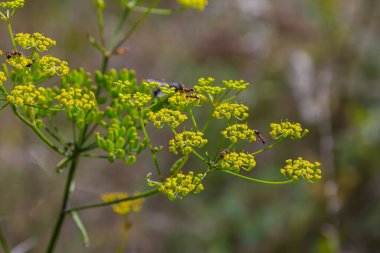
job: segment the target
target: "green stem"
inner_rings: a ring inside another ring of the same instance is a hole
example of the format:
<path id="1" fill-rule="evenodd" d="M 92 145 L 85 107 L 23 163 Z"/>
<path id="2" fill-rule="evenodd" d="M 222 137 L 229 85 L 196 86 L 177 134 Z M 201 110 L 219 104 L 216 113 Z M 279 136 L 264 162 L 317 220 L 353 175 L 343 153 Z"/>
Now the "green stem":
<path id="1" fill-rule="evenodd" d="M 194 115 L 192 109 L 189 109 L 189 112 L 191 120 L 197 132 L 198 130 L 199 132 L 198 128 Z"/>
<path id="2" fill-rule="evenodd" d="M 97 9 L 98 26 L 100 39 L 101 44 L 104 49 L 105 47 L 105 40 L 104 23 L 103 10 L 99 9 Z"/>
<path id="3" fill-rule="evenodd" d="M 151 14 L 162 15 L 170 15 L 174 13 L 175 11 L 171 9 L 167 9 L 153 8 L 150 12 Z M 145 13 L 146 12 L 148 8 L 146 7 L 138 6 L 136 6 L 131 10 L 137 12 L 141 12 Z"/>
<path id="4" fill-rule="evenodd" d="M 131 28 L 122 38 L 116 45 L 115 47 L 111 49 L 111 52 L 113 52 L 122 46 L 122 44 L 126 42 L 133 33 L 143 22 L 148 15 L 152 10 L 158 4 L 159 0 L 153 0 L 151 4 L 147 9 L 145 13 L 135 22 Z"/>
<path id="5" fill-rule="evenodd" d="M 53 253 L 57 242 L 59 237 L 60 232 L 67 212 L 66 211 L 68 205 L 70 194 L 74 181 L 75 174 L 79 158 L 78 154 L 76 150 L 74 150 L 74 152 L 69 170 L 65 188 L 64 193 L 63 199 L 60 211 L 59 216 L 57 221 L 50 241 L 46 253 Z"/>
<path id="6" fill-rule="evenodd" d="M 198 153 L 194 150 L 191 152 L 198 157 L 198 158 L 204 162 L 206 162 L 206 159 L 203 157 Z"/>
<path id="7" fill-rule="evenodd" d="M 253 153 L 252 152 L 252 156 L 253 154 L 254 156 L 264 152 L 267 150 L 271 149 L 272 148 L 281 142 L 285 139 L 284 137 L 280 137 L 280 138 L 275 141 L 275 142 L 268 146 L 264 148 Z"/>
<path id="8" fill-rule="evenodd" d="M 11 252 L 4 235 L 3 234 L 1 228 L 0 229 L 0 243 L 4 251 L 4 253 L 9 253 Z"/>
<path id="9" fill-rule="evenodd" d="M 61 150 L 50 141 L 34 124 L 26 119 L 26 118 L 19 113 L 15 105 L 11 105 L 11 107 L 16 116 L 33 130 L 42 141 L 46 144 L 52 149 L 59 154 L 64 155 L 65 155 L 63 151 Z"/>
<path id="10" fill-rule="evenodd" d="M 220 171 L 233 175 L 237 177 L 243 178 L 243 179 L 259 183 L 261 183 L 273 185 L 278 185 L 289 184 L 295 182 L 291 179 L 292 180 L 282 181 L 270 181 L 262 180 L 245 176 L 226 170 L 220 170 Z"/>
<path id="11" fill-rule="evenodd" d="M 120 19 L 118 24 L 111 38 L 110 43 L 110 48 L 112 49 L 115 43 L 115 41 L 119 36 L 123 26 L 131 10 L 132 9 L 128 6 L 126 7 L 125 8 L 123 14 Z"/>
<path id="12" fill-rule="evenodd" d="M 207 129 L 210 122 L 211 122 L 212 118 L 213 111 L 212 111 L 209 116 L 203 128 L 202 129 L 203 134 Z"/>
<path id="13" fill-rule="evenodd" d="M 82 157 L 95 158 L 104 159 L 108 159 L 108 156 L 103 155 L 99 155 L 90 153 L 81 153 L 80 156 Z"/>
<path id="14" fill-rule="evenodd" d="M 148 141 L 149 142 L 149 146 L 151 153 L 152 159 L 156 169 L 158 175 L 162 183 L 163 180 L 163 178 L 157 159 L 156 152 L 154 152 L 153 147 L 150 140 L 147 132 L 145 126 L 143 119 L 143 115 L 141 113 L 140 115 L 140 122 L 144 136 Z"/>
<path id="15" fill-rule="evenodd" d="M 12 29 L 9 18 L 7 21 L 6 21 L 9 34 L 12 44 L 14 50 L 17 51 L 18 51 L 16 43 L 14 37 Z"/>
<path id="16" fill-rule="evenodd" d="M 80 211 L 88 209 L 98 208 L 100 207 L 109 206 L 123 202 L 125 202 L 147 197 L 159 193 L 158 188 L 157 188 L 150 190 L 138 195 L 133 196 L 125 198 L 112 201 L 108 202 L 104 202 L 100 203 L 87 205 L 76 207 L 66 210 L 66 213 L 74 211 Z"/>

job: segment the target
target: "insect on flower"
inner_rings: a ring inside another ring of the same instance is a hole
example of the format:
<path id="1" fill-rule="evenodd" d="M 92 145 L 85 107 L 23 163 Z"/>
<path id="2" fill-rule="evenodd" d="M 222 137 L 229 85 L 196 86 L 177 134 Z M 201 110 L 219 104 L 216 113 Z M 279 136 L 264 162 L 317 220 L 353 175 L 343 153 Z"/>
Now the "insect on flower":
<path id="1" fill-rule="evenodd" d="M 6 52 L 6 58 L 9 60 L 11 57 L 16 55 L 21 56 L 22 54 L 20 52 L 16 51 L 8 51 L 10 52 Z"/>
<path id="2" fill-rule="evenodd" d="M 227 149 L 222 150 L 219 154 L 220 156 L 220 158 L 224 158 L 225 155 L 229 153 L 229 150 Z"/>
<path id="3" fill-rule="evenodd" d="M 263 136 L 259 130 L 254 130 L 254 132 L 255 134 L 262 143 L 263 144 L 267 143 L 266 142 Z"/>
<path id="4" fill-rule="evenodd" d="M 180 91 L 182 92 L 189 93 L 194 92 L 194 89 L 185 87 L 185 85 L 179 82 L 168 82 L 151 79 L 149 79 L 145 80 L 149 83 L 151 82 L 155 82 L 159 84 L 157 85 L 160 87 L 167 85 L 165 84 L 169 85 L 170 89 L 172 87 L 174 87 L 176 91 Z M 158 98 L 160 98 L 164 96 L 164 95 L 160 88 L 159 88 L 158 88 L 153 91 L 153 95 Z M 194 94 L 187 94 L 188 97 L 198 98 L 200 97 Z"/>
<path id="5" fill-rule="evenodd" d="M 27 64 L 25 67 L 29 68 L 37 61 L 33 59 L 31 63 Z"/>

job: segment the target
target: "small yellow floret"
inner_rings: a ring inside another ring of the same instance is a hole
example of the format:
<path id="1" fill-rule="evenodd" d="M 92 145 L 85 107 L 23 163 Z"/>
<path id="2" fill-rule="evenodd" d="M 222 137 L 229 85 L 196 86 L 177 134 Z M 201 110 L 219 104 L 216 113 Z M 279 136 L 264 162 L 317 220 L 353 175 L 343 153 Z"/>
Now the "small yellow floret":
<path id="1" fill-rule="evenodd" d="M 122 202 L 112 205 L 112 207 L 115 213 L 121 214 L 123 215 L 127 214 L 131 212 L 138 212 L 141 210 L 141 206 L 144 200 L 143 198 L 139 199 L 138 199 L 130 201 L 126 201 Z M 111 193 L 103 194 L 101 197 L 102 201 L 105 202 L 111 202 L 117 200 L 124 199 L 128 197 L 128 193 L 118 192 L 113 192 L 115 193 Z"/>

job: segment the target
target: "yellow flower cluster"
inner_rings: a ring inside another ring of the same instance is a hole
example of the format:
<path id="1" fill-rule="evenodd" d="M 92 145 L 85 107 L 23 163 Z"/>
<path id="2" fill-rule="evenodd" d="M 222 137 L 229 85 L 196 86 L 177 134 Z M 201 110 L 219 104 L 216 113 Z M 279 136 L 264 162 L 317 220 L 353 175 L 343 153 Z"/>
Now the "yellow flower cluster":
<path id="1" fill-rule="evenodd" d="M 41 69 L 42 71 L 47 73 L 52 76 L 56 74 L 60 75 L 64 75 L 68 74 L 70 69 L 69 70 L 68 63 L 65 61 L 61 61 L 60 59 L 50 56 L 43 56 L 40 60 L 39 62 L 41 66 Z"/>
<path id="2" fill-rule="evenodd" d="M 235 143 L 240 139 L 241 140 L 249 140 L 247 141 L 252 142 L 256 141 L 256 136 L 254 130 L 249 129 L 248 125 L 246 124 L 235 124 L 233 125 L 228 127 L 220 133 L 224 136 L 224 137 Z"/>
<path id="3" fill-rule="evenodd" d="M 223 154 L 222 158 L 219 162 L 221 169 L 228 170 L 238 173 L 239 173 L 241 168 L 247 171 L 251 170 L 252 168 L 256 166 L 256 162 L 253 155 L 242 152 L 238 153 L 234 152 L 228 152 L 224 154 Z"/>
<path id="4" fill-rule="evenodd" d="M 181 199 L 187 195 L 192 192 L 196 194 L 200 193 L 204 188 L 201 182 L 202 180 L 203 174 L 194 175 L 194 172 L 191 171 L 186 175 L 180 172 L 175 175 L 176 176 L 166 178 L 165 182 L 159 187 L 159 191 L 167 195 L 170 200 L 173 200 L 177 198 Z"/>
<path id="5" fill-rule="evenodd" d="M 82 110 L 89 110 L 95 107 L 96 105 L 96 99 L 94 93 L 91 91 L 88 92 L 83 89 L 79 88 L 74 88 L 70 87 L 72 88 L 64 89 L 60 90 L 60 94 L 56 95 L 55 98 L 58 102 L 60 104 L 67 108 L 69 110 L 70 110 L 74 107 L 75 107 Z"/>
<path id="6" fill-rule="evenodd" d="M 149 90 L 151 90 L 158 87 L 159 85 L 160 84 L 156 81 L 150 81 L 148 82 L 144 80 L 142 83 L 142 85 L 148 89 Z"/>
<path id="7" fill-rule="evenodd" d="M 0 57 L 3 53 L 2 50 L 0 50 Z"/>
<path id="8" fill-rule="evenodd" d="M 53 40 L 44 36 L 43 34 L 39 33 L 30 34 L 26 33 L 18 33 L 17 35 L 16 33 L 15 41 L 16 41 L 18 45 L 25 49 L 35 48 L 40 52 L 46 51 L 50 49 L 55 45 L 56 45 L 56 41 Z"/>
<path id="9" fill-rule="evenodd" d="M 3 82 L 7 80 L 4 72 L 0 71 L 0 87 L 4 86 L 3 85 Z"/>
<path id="10" fill-rule="evenodd" d="M 175 94 L 170 97 L 169 97 L 168 101 L 170 105 L 179 110 L 185 110 L 188 106 L 192 106 L 200 103 L 201 98 L 191 97 L 187 96 L 186 93 L 182 92 L 175 92 Z"/>
<path id="11" fill-rule="evenodd" d="M 214 117 L 220 119 L 225 118 L 230 119 L 233 117 L 238 118 L 236 119 L 242 120 L 246 119 L 248 116 L 248 107 L 242 104 L 224 103 L 222 103 L 216 107 L 212 115 Z"/>
<path id="12" fill-rule="evenodd" d="M 17 0 L 13 1 L 9 1 L 3 2 L 0 3 L 0 7 L 6 9 L 18 9 L 23 7 L 24 5 L 24 0 Z"/>
<path id="13" fill-rule="evenodd" d="M 140 108 L 143 107 L 151 100 L 151 96 L 147 94 L 139 92 L 137 92 L 132 95 L 132 99 L 129 101 L 131 102 L 133 106 Z"/>
<path id="14" fill-rule="evenodd" d="M 12 104 L 19 105 L 17 106 L 31 105 L 33 106 L 42 104 L 46 104 L 46 102 L 48 102 L 49 95 L 48 95 L 51 91 L 50 89 L 41 87 L 36 88 L 33 84 L 28 84 L 24 85 L 19 85 L 15 86 L 15 87 L 7 97 L 7 101 Z"/>
<path id="15" fill-rule="evenodd" d="M 211 77 L 205 78 L 203 77 L 198 79 L 198 84 L 202 86 L 208 86 L 212 85 L 215 81 L 215 79 Z"/>
<path id="16" fill-rule="evenodd" d="M 307 129 L 303 129 L 300 124 L 301 123 L 293 123 L 286 121 L 285 122 L 281 122 L 280 124 L 275 123 L 271 123 L 270 128 L 271 126 L 271 129 L 270 134 L 273 139 L 278 139 L 282 137 L 288 137 L 294 140 L 302 138 L 303 136 L 309 132 L 309 130 Z"/>
<path id="17" fill-rule="evenodd" d="M 175 154 L 179 154 L 178 153 L 177 149 L 181 149 L 180 150 L 184 155 L 188 155 L 192 152 L 195 147 L 201 147 L 205 144 L 206 144 L 208 140 L 203 138 L 203 133 L 201 132 L 184 131 L 184 132 L 175 135 L 175 138 L 169 141 L 169 151 L 170 151 Z"/>
<path id="18" fill-rule="evenodd" d="M 318 162 L 316 162 L 312 163 L 299 157 L 297 160 L 288 159 L 286 162 L 287 165 L 281 169 L 280 168 L 280 172 L 288 178 L 291 179 L 298 180 L 299 178 L 303 178 L 311 182 L 313 182 L 317 181 L 322 178 L 320 166 L 322 165 Z"/>
<path id="19" fill-rule="evenodd" d="M 187 119 L 187 116 L 178 111 L 165 108 L 162 109 L 156 112 L 149 112 L 148 115 L 149 118 L 154 124 L 157 128 L 162 128 L 164 123 L 167 123 L 171 128 L 175 128 L 177 127 L 183 122 Z"/>
<path id="20" fill-rule="evenodd" d="M 33 61 L 27 58 L 22 55 L 21 56 L 13 57 L 12 57 L 9 59 L 7 59 L 8 64 L 14 68 L 16 70 L 23 70 L 33 62 Z"/>
<path id="21" fill-rule="evenodd" d="M 207 0 L 177 0 L 177 2 L 187 8 L 192 8 L 196 9 L 200 11 L 205 10 L 203 9 L 207 6 L 208 2 Z"/>
<path id="22" fill-rule="evenodd" d="M 119 80 L 113 83 L 118 92 L 120 92 L 124 93 L 128 92 L 128 90 L 132 85 L 132 83 L 131 82 L 127 80 L 128 81 L 123 81 Z"/>
<path id="23" fill-rule="evenodd" d="M 174 95 L 176 93 L 176 89 L 175 87 L 171 87 L 169 84 L 165 84 L 159 87 L 160 90 L 164 95 L 169 97 Z"/>
<path id="24" fill-rule="evenodd" d="M 240 91 L 244 90 L 245 89 L 249 86 L 249 82 L 245 82 L 244 80 L 224 80 L 223 83 L 226 87 Z"/>
<path id="25" fill-rule="evenodd" d="M 197 92 L 202 93 L 204 93 L 212 95 L 218 94 L 223 92 L 227 89 L 222 87 L 216 86 L 212 86 L 212 85 L 215 81 L 215 79 L 210 77 L 208 78 L 202 78 L 198 79 L 198 81 L 199 85 L 195 85 L 194 88 Z"/>
<path id="26" fill-rule="evenodd" d="M 141 209 L 142 204 L 144 200 L 145 199 L 141 198 L 135 200 L 122 202 L 112 205 L 112 207 L 115 213 L 121 214 L 123 215 L 127 214 L 131 212 L 139 212 Z M 111 202 L 113 201 L 127 198 L 129 196 L 127 193 L 119 192 L 113 192 L 115 193 L 111 193 L 103 194 L 101 197 L 102 201 L 105 202 Z"/>

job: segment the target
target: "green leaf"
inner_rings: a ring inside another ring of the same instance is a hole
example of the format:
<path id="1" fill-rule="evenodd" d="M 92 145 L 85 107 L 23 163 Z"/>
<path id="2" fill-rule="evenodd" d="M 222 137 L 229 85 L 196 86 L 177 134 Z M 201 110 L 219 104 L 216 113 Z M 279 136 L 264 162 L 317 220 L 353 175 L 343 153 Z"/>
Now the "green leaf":
<path id="1" fill-rule="evenodd" d="M 76 226 L 80 232 L 82 237 L 84 247 L 89 247 L 90 243 L 89 242 L 89 237 L 85 227 L 83 224 L 83 223 L 80 218 L 80 217 L 77 212 L 74 211 L 70 212 L 70 213 L 74 222 Z"/>

